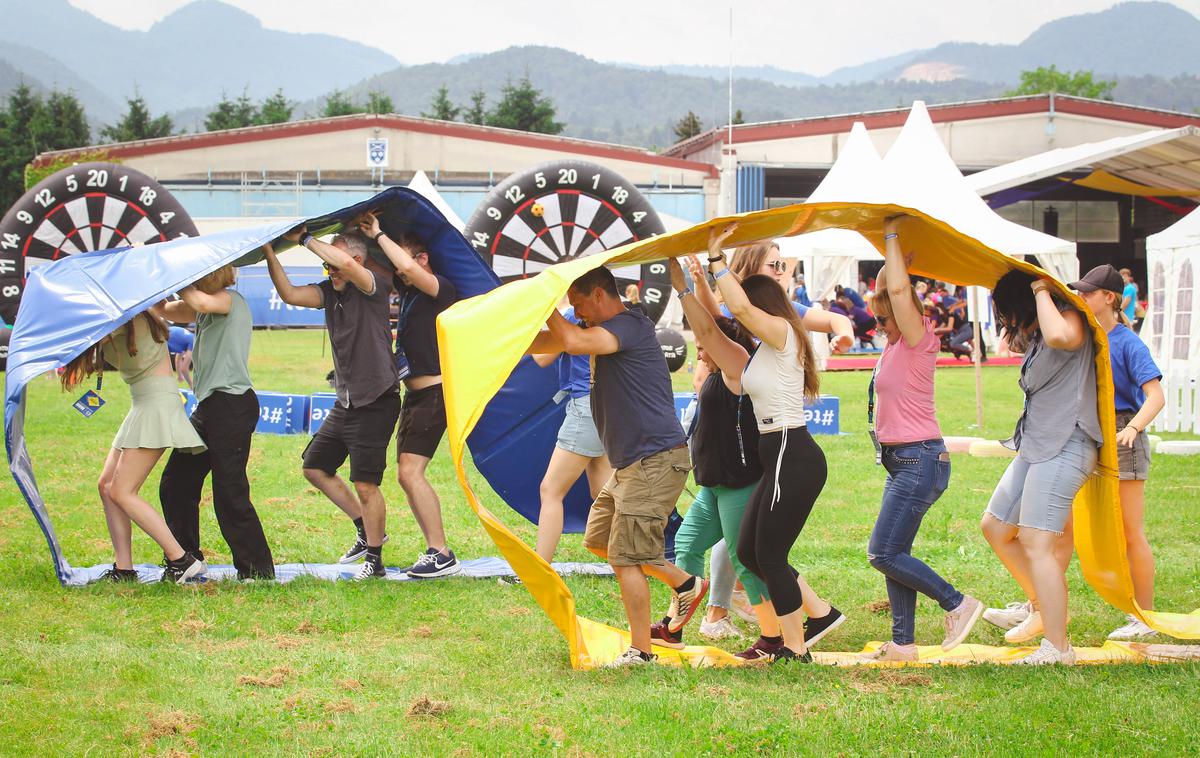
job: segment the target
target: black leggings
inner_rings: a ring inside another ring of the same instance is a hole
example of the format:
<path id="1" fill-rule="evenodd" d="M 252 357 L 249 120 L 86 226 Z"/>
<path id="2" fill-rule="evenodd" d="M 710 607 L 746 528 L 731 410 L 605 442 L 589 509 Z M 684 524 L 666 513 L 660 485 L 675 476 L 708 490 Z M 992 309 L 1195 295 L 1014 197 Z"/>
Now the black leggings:
<path id="1" fill-rule="evenodd" d="M 749 500 L 741 524 L 737 553 L 744 566 L 766 584 L 777 615 L 785 615 L 800 609 L 803 600 L 796 579 L 798 573 L 788 564 L 788 554 L 799 535 L 827 478 L 826 457 L 805 427 L 786 429 L 786 444 L 783 432 L 762 433 L 758 452 L 765 473 Z M 779 496 L 775 498 L 777 473 Z"/>

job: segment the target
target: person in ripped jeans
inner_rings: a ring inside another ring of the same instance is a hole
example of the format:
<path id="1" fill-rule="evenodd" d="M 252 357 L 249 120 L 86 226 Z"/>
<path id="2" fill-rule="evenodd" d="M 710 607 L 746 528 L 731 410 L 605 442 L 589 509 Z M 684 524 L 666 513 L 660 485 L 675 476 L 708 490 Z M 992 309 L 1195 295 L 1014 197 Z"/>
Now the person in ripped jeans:
<path id="1" fill-rule="evenodd" d="M 526 352 L 533 354 L 560 352 L 593 356 L 592 401 L 594 420 L 614 472 L 594 501 L 585 531 L 584 546 L 613 565 L 631 630 L 631 647 L 609 664 L 613 667 L 636 665 L 653 660 L 650 625 L 650 596 L 647 574 L 672 587 L 682 623 L 694 613 L 707 591 L 708 583 L 703 577 L 691 576 L 664 559 L 664 530 L 688 477 L 691 466 L 685 435 L 676 415 L 670 376 L 655 336 L 653 323 L 644 315 L 627 309 L 621 300 L 613 273 L 601 266 L 576 279 L 566 294 L 581 324 L 572 324 L 555 311 L 548 320 L 549 331 L 541 331 Z"/>

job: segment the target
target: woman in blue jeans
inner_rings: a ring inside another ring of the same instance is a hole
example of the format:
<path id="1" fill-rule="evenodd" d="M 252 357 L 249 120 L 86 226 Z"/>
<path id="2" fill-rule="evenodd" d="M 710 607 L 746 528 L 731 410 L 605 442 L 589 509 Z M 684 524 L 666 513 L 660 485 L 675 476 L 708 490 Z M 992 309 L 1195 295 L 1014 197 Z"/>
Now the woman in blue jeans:
<path id="1" fill-rule="evenodd" d="M 934 373 L 940 342 L 911 284 L 899 238 L 902 217 L 889 219 L 885 225 L 886 259 L 871 304 L 879 328 L 888 338 L 871 383 L 868 416 L 877 445 L 877 460 L 888 471 L 880 512 L 869 541 L 868 556 L 872 566 L 884 574 L 893 618 L 892 640 L 862 657 L 882 661 L 911 661 L 919 658 L 915 640 L 915 611 L 918 591 L 934 600 L 945 610 L 943 650 L 950 650 L 964 640 L 985 609 L 978 600 L 955 589 L 924 562 L 910 554 L 923 517 L 949 485 L 950 461 L 936 417 L 934 397 Z"/>

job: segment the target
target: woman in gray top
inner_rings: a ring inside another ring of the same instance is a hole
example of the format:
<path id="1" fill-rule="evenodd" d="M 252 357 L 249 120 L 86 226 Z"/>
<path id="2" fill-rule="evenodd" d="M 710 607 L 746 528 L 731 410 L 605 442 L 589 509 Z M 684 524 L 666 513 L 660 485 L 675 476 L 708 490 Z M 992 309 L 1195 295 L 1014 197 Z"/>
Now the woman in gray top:
<path id="1" fill-rule="evenodd" d="M 1006 642 L 1019 643 L 1043 635 L 1039 650 L 1016 662 L 1026 664 L 1075 663 L 1075 654 L 1066 637 L 1067 609 L 1066 567 L 1055 558 L 1054 546 L 1069 516 L 1075 495 L 1094 471 L 1102 437 L 1098 420 L 1094 350 L 1091 332 L 1082 313 L 1053 295 L 1050 282 L 1015 270 L 1001 278 L 993 291 L 994 306 L 1014 351 L 1024 353 L 1020 382 L 1026 402 L 1010 443 L 1018 453 L 1002 477 L 982 518 L 982 533 L 1032 603 L 1028 617 L 1005 633 Z"/>

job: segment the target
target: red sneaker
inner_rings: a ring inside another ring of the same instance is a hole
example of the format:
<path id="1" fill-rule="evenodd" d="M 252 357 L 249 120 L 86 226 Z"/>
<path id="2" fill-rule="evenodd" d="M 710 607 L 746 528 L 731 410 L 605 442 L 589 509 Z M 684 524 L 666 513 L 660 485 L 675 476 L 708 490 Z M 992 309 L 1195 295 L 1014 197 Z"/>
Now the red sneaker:
<path id="1" fill-rule="evenodd" d="M 685 646 L 682 640 L 682 630 L 675 631 L 671 631 L 669 627 L 668 620 L 664 620 L 651 625 L 651 636 L 652 644 L 675 649 L 683 649 Z"/>
<path id="2" fill-rule="evenodd" d="M 669 626 L 672 631 L 679 631 L 686 626 L 702 603 L 707 593 L 709 586 L 709 581 L 702 577 L 695 575 L 692 588 L 686 592 L 675 593 L 673 600 L 673 605 L 677 605 L 678 611 L 670 620 Z"/>
<path id="3" fill-rule="evenodd" d="M 750 648 L 736 654 L 734 656 L 749 663 L 771 663 L 780 652 L 785 649 L 784 641 L 770 642 L 760 636 Z"/>

